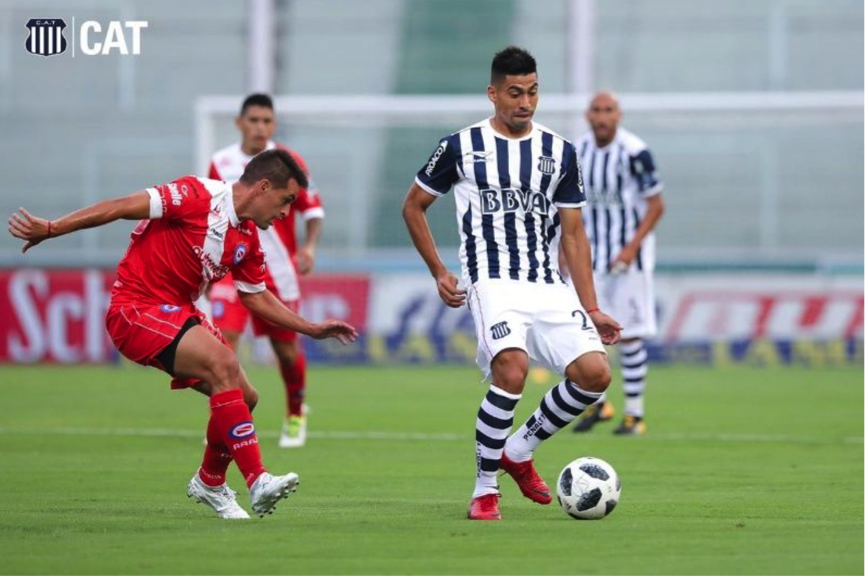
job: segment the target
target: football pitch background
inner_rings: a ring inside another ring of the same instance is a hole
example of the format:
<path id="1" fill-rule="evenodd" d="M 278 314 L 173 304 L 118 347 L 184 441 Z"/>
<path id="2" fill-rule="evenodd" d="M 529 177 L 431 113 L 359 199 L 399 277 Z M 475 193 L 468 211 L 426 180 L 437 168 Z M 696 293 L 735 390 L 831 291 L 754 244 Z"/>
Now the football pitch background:
<path id="1" fill-rule="evenodd" d="M 284 451 L 275 447 L 284 398 L 276 369 L 254 368 L 249 372 L 261 395 L 255 415 L 265 463 L 274 473 L 299 472 L 300 491 L 279 505 L 273 516 L 242 522 L 219 521 L 210 509 L 186 499 L 186 484 L 199 465 L 208 410 L 205 398 L 193 392 L 170 392 L 165 374 L 132 366 L 6 367 L 0 370 L 0 573 L 273 574 L 540 574 L 862 574 L 863 560 L 863 369 L 651 367 L 647 400 L 649 434 L 638 438 L 613 437 L 611 432 L 620 417 L 585 436 L 563 430 L 537 452 L 537 469 L 551 486 L 565 463 L 584 454 L 606 459 L 618 470 L 623 484 L 622 502 L 611 516 L 601 521 L 573 521 L 554 504 L 543 508 L 522 498 L 510 477 L 501 477 L 503 522 L 469 522 L 465 517 L 474 479 L 473 421 L 485 389 L 473 368 L 311 368 L 309 374 L 310 438 L 305 449 Z M 530 383 L 517 410 L 517 424 L 531 413 L 552 381 Z M 248 510 L 247 491 L 234 465 L 228 479 Z M 612 398 L 621 408 L 621 386 L 614 380 Z"/>

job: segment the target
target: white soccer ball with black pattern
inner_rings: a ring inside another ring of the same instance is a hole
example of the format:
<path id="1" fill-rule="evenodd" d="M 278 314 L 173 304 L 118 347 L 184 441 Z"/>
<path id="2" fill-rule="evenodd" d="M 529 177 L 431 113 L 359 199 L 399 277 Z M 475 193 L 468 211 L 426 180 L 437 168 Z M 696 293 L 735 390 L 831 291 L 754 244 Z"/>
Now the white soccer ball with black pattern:
<path id="1" fill-rule="evenodd" d="M 558 501 L 565 513 L 576 519 L 600 519 L 610 514 L 618 504 L 621 494 L 621 484 L 617 473 L 610 464 L 600 459 L 591 457 L 584 457 L 573 461 L 564 468 L 558 477 L 557 488 Z"/>

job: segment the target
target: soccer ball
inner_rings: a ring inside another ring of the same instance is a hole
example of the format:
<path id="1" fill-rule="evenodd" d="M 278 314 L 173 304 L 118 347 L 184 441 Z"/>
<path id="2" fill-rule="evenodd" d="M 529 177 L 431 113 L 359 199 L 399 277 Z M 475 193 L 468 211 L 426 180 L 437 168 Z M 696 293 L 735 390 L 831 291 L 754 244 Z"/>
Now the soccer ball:
<path id="1" fill-rule="evenodd" d="M 618 504 L 621 493 L 621 484 L 616 472 L 608 462 L 592 457 L 583 457 L 573 461 L 564 468 L 558 477 L 557 486 L 558 501 L 564 512 L 575 519 L 600 519 L 610 514 Z"/>

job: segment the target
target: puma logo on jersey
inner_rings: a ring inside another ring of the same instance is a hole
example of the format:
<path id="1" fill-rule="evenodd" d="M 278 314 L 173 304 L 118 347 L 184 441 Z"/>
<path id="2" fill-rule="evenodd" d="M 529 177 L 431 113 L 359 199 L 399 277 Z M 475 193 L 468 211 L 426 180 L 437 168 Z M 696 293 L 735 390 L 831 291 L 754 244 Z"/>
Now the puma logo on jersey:
<path id="1" fill-rule="evenodd" d="M 472 151 L 464 154 L 464 164 L 472 164 L 480 162 L 485 163 L 493 161 L 492 151 Z"/>

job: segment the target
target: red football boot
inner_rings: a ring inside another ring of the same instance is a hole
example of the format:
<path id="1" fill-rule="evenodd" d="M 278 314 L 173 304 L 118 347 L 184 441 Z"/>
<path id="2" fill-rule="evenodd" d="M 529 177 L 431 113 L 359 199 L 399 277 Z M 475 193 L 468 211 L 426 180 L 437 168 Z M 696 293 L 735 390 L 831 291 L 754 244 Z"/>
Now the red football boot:
<path id="1" fill-rule="evenodd" d="M 499 494 L 488 494 L 473 499 L 468 512 L 468 519 L 473 520 L 501 520 L 501 515 L 498 508 Z"/>
<path id="2" fill-rule="evenodd" d="M 523 495 L 534 502 L 544 505 L 549 504 L 552 500 L 550 489 L 536 471 L 531 459 L 524 462 L 512 462 L 503 452 L 501 460 L 500 468 L 512 477 L 516 482 Z"/>

